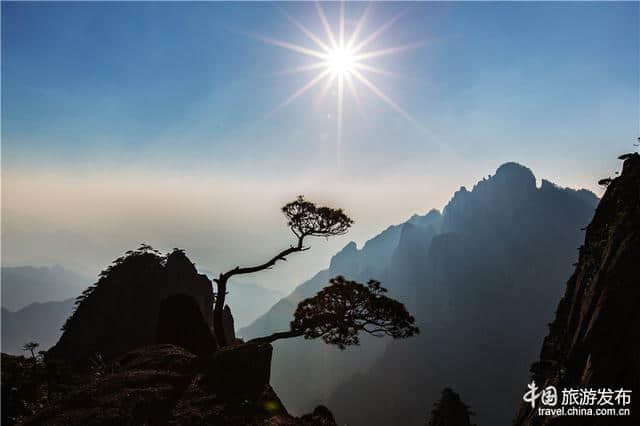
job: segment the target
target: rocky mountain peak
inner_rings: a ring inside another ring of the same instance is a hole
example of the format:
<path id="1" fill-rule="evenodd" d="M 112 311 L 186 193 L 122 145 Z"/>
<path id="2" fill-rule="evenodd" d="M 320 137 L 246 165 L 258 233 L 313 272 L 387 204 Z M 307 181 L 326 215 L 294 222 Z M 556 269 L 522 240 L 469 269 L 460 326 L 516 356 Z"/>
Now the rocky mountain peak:
<path id="1" fill-rule="evenodd" d="M 441 225 L 442 219 L 442 215 L 439 210 L 435 209 L 431 209 L 426 215 L 419 215 L 415 214 L 406 222 L 414 225 L 423 226 L 433 226 L 435 231 L 439 231 Z"/>
<path id="2" fill-rule="evenodd" d="M 357 246 L 355 242 L 351 241 L 341 250 L 331 258 L 330 265 L 330 269 L 337 274 L 341 274 L 341 271 L 346 271 L 352 269 L 358 260 L 357 256 L 358 252 Z"/>
<path id="3" fill-rule="evenodd" d="M 77 308 L 65 325 L 60 341 L 46 354 L 49 359 L 59 359 L 78 367 L 86 366 L 96 356 L 108 360 L 137 347 L 157 343 L 158 321 L 162 303 L 171 296 L 180 295 L 190 298 L 196 308 L 194 315 L 200 315 L 205 329 L 211 326 L 214 297 L 211 281 L 204 275 L 198 274 L 193 264 L 181 250 L 175 250 L 165 257 L 144 244 L 140 249 L 128 252 L 103 271 L 97 283 L 87 289 L 76 301 Z M 215 343 L 207 342 L 208 347 L 215 347 Z"/>
<path id="4" fill-rule="evenodd" d="M 167 269 L 177 271 L 182 271 L 188 274 L 198 274 L 195 265 L 189 260 L 184 251 L 180 250 L 174 250 L 167 256 L 166 265 Z"/>
<path id="5" fill-rule="evenodd" d="M 536 185 L 536 180 L 534 174 L 529 168 L 514 162 L 508 162 L 499 166 L 491 180 L 500 183 L 504 183 L 510 186 L 518 187 L 522 189 L 535 189 Z"/>

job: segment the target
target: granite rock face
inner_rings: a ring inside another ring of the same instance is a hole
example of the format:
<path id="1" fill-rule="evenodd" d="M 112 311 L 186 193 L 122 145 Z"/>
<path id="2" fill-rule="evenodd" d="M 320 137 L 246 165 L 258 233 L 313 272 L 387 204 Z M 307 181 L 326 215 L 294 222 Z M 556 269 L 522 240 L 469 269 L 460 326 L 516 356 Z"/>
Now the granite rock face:
<path id="1" fill-rule="evenodd" d="M 215 300 L 211 281 L 204 275 L 199 274 L 193 264 L 182 251 L 176 250 L 164 257 L 146 248 L 133 252 L 129 252 L 101 274 L 99 281 L 85 292 L 77 301 L 77 309 L 63 327 L 64 331 L 59 341 L 47 354 L 47 359 L 59 359 L 75 367 L 85 367 L 97 356 L 106 361 L 138 347 L 156 343 L 161 303 L 169 297 L 180 294 L 191 297 L 197 307 L 203 323 L 210 328 L 212 319 L 212 307 Z"/>
<path id="2" fill-rule="evenodd" d="M 567 283 L 565 293 L 560 302 L 548 334 L 544 340 L 539 361 L 531 366 L 532 378 L 540 389 L 552 385 L 559 389 L 578 388 L 604 388 L 632 390 L 630 417 L 582 416 L 539 417 L 530 404 L 521 404 L 515 424 L 521 426 L 562 425 L 600 426 L 640 424 L 640 154 L 627 155 L 621 175 L 610 183 L 586 232 L 585 239 L 575 271 Z"/>

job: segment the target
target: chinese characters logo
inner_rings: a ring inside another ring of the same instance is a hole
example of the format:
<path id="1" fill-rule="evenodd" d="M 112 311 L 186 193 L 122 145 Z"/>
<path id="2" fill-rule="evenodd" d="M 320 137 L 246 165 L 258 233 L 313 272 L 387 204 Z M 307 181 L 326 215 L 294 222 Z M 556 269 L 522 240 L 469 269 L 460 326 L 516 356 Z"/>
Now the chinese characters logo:
<path id="1" fill-rule="evenodd" d="M 538 408 L 537 414 L 546 416 L 551 415 L 555 416 L 566 415 L 630 415 L 630 408 L 632 391 L 628 389 L 592 388 L 563 389 L 559 392 L 557 388 L 552 385 L 542 388 L 538 387 L 534 381 L 532 381 L 523 397 L 523 401 L 530 404 L 532 409 Z"/>

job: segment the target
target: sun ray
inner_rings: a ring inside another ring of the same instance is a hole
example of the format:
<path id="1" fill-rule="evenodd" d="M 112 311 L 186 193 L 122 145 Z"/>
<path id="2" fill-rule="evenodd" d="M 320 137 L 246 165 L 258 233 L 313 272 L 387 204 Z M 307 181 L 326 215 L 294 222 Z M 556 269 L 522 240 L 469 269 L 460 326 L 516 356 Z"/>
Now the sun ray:
<path id="1" fill-rule="evenodd" d="M 406 9 L 396 15 L 391 19 L 362 41 L 352 50 L 355 52 L 359 52 L 370 43 L 379 37 L 382 33 L 388 29 L 399 19 L 406 13 Z"/>
<path id="2" fill-rule="evenodd" d="M 326 95 L 332 84 L 335 80 L 337 76 L 336 72 L 331 74 L 326 80 L 325 84 L 320 92 L 318 97 L 317 99 L 316 106 L 320 104 Z"/>
<path id="3" fill-rule="evenodd" d="M 278 72 L 277 75 L 286 75 L 297 74 L 321 68 L 326 68 L 328 65 L 326 61 L 323 61 L 310 64 L 292 68 L 286 69 Z"/>
<path id="4" fill-rule="evenodd" d="M 277 111 L 281 109 L 289 104 L 314 86 L 320 81 L 331 71 L 327 69 L 318 74 L 318 75 L 308 82 L 294 93 L 276 108 L 272 113 Z"/>
<path id="5" fill-rule="evenodd" d="M 346 76 L 345 74 L 345 80 L 350 91 L 354 98 L 355 99 L 358 110 L 361 114 L 363 114 L 363 110 L 361 100 L 358 92 L 353 82 L 353 79 L 351 74 L 347 74 Z"/>
<path id="6" fill-rule="evenodd" d="M 318 51 L 288 42 L 283 41 L 267 37 L 260 36 L 259 39 L 269 44 L 284 48 L 300 53 L 310 56 L 319 58 L 324 60 L 328 60 L 328 54 L 323 52 Z"/>
<path id="7" fill-rule="evenodd" d="M 338 103 L 337 107 L 338 111 L 336 119 L 337 119 L 337 157 L 338 169 L 341 165 L 342 137 L 343 123 L 343 103 L 344 81 L 344 75 L 338 75 Z"/>
<path id="8" fill-rule="evenodd" d="M 354 66 L 354 68 L 362 70 L 371 72 L 376 74 L 388 76 L 392 76 L 396 75 L 393 72 L 389 71 L 363 63 L 357 62 Z"/>
<path id="9" fill-rule="evenodd" d="M 368 3 L 352 34 L 348 42 L 347 43 L 346 48 L 352 50 L 353 45 L 357 39 L 364 26 L 367 17 L 373 3 Z"/>
<path id="10" fill-rule="evenodd" d="M 316 0 L 315 5 L 324 28 L 327 34 L 329 40 L 334 49 L 338 47 L 334 36 L 323 9 L 319 1 Z"/>
<path id="11" fill-rule="evenodd" d="M 376 86 L 358 71 L 354 69 L 353 75 L 370 89 L 374 93 L 394 109 L 402 115 L 408 120 L 422 128 L 416 120 L 407 112 L 395 102 L 385 94 Z"/>
<path id="12" fill-rule="evenodd" d="M 398 53 L 416 48 L 424 45 L 424 42 L 417 42 L 409 44 L 377 50 L 358 54 L 353 57 L 356 62 L 377 57 Z"/>
<path id="13" fill-rule="evenodd" d="M 344 23 L 345 25 L 344 18 L 344 1 L 340 2 L 339 24 L 339 46 L 342 50 L 344 47 Z"/>
<path id="14" fill-rule="evenodd" d="M 302 32 L 311 40 L 317 44 L 320 48 L 327 52 L 332 49 L 325 43 L 314 33 L 308 29 L 285 11 L 279 8 L 280 10 L 288 20 Z"/>

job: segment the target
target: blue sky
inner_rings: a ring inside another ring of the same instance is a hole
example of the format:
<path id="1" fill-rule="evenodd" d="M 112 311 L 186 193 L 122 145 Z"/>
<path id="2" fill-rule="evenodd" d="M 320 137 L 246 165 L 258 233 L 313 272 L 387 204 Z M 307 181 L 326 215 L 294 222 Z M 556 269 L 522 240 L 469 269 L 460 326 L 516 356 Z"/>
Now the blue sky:
<path id="1" fill-rule="evenodd" d="M 92 265 L 115 257 L 132 238 L 149 239 L 124 227 L 146 204 L 164 212 L 187 192 L 217 201 L 205 205 L 183 200 L 190 208 L 164 217 L 165 225 L 183 221 L 202 225 L 183 228 L 185 238 L 164 236 L 158 244 L 188 243 L 198 247 L 196 256 L 208 259 L 215 243 L 198 239 L 205 227 L 237 230 L 243 238 L 262 236 L 263 212 L 247 213 L 241 201 L 228 202 L 234 184 L 249 198 L 270 195 L 276 204 L 299 192 L 345 203 L 363 216 L 353 238 L 360 242 L 395 221 L 432 207 L 441 208 L 454 190 L 492 172 L 504 161 L 518 161 L 532 168 L 535 174 L 563 185 L 597 190 L 596 180 L 617 169 L 616 155 L 631 150 L 638 133 L 638 3 L 381 3 L 373 7 L 362 33 L 370 33 L 401 11 L 407 12 L 371 45 L 375 50 L 420 41 L 422 47 L 370 60 L 394 75 L 367 75 L 415 119 L 417 126 L 360 85 L 361 111 L 347 94 L 340 166 L 337 161 L 335 89 L 319 103 L 317 87 L 275 113 L 268 114 L 314 74 L 286 75 L 280 71 L 309 62 L 303 55 L 262 42 L 260 35 L 312 46 L 310 41 L 283 16 L 282 9 L 320 35 L 323 31 L 313 3 L 2 3 L 2 143 L 4 263 L 58 262 L 49 255 L 29 257 L 32 251 L 17 241 L 39 241 L 38 231 L 73 233 L 80 242 L 68 245 L 78 252 L 97 224 L 78 219 L 93 193 L 112 197 L 110 215 L 99 220 L 111 223 L 105 233 L 121 236 Z M 347 33 L 352 29 L 366 5 L 359 3 L 345 5 Z M 387 191 L 396 195 L 394 207 L 374 215 L 367 213 Z M 56 212 L 37 204 L 40 197 L 56 199 L 71 210 Z M 338 3 L 323 5 L 331 24 L 337 23 Z M 340 240 L 320 254 L 317 266 L 346 241 Z M 143 198 L 149 191 L 163 191 L 165 202 Z M 117 194 L 123 182 L 132 183 L 126 200 Z M 275 230 L 263 249 L 266 254 L 279 236 Z M 300 262 L 296 280 L 311 266 Z M 240 215 L 247 226 L 228 224 Z M 238 209 L 210 219 L 227 206 Z M 25 240 L 25 228 L 34 235 Z"/>

